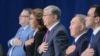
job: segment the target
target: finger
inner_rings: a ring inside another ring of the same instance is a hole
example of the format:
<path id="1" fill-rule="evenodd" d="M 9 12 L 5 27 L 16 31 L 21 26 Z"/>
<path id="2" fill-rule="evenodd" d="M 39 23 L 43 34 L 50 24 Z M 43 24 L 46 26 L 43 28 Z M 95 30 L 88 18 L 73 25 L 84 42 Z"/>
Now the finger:
<path id="1" fill-rule="evenodd" d="M 92 51 L 94 51 L 94 49 L 92 48 L 89 49 Z"/>
<path id="2" fill-rule="evenodd" d="M 44 44 L 48 44 L 49 43 L 43 42 Z"/>
<path id="3" fill-rule="evenodd" d="M 32 39 L 29 41 L 33 42 L 35 40 Z"/>
<path id="4" fill-rule="evenodd" d="M 16 38 L 16 40 L 21 40 L 18 38 L 20 37 Z"/>
<path id="5" fill-rule="evenodd" d="M 15 42 L 22 42 L 18 39 L 16 39 Z"/>
<path id="6" fill-rule="evenodd" d="M 43 49 L 47 51 L 49 49 L 46 47 Z"/>
<path id="7" fill-rule="evenodd" d="M 30 38 L 33 40 L 34 40 L 34 38 Z"/>
<path id="8" fill-rule="evenodd" d="M 48 43 L 44 43 L 45 46 L 48 46 Z"/>
<path id="9" fill-rule="evenodd" d="M 90 53 L 87 55 L 92 56 L 94 55 L 94 53 Z"/>
<path id="10" fill-rule="evenodd" d="M 48 48 L 48 46 L 46 45 L 44 45 L 44 48 Z"/>
<path id="11" fill-rule="evenodd" d="M 44 51 L 47 51 L 48 49 L 49 48 L 44 48 L 43 52 Z"/>
<path id="12" fill-rule="evenodd" d="M 21 40 L 20 42 L 19 40 L 18 44 L 22 44 Z"/>
<path id="13" fill-rule="evenodd" d="M 33 40 L 33 38 L 32 38 L 28 40 Z"/>
<path id="14" fill-rule="evenodd" d="M 94 55 L 94 51 L 92 54 L 92 56 Z"/>
<path id="15" fill-rule="evenodd" d="M 47 50 L 42 51 L 45 53 L 46 51 Z"/>
<path id="16" fill-rule="evenodd" d="M 89 51 L 94 53 L 94 49 L 92 48 L 90 48 Z"/>
<path id="17" fill-rule="evenodd" d="M 48 45 L 43 46 L 47 48 L 48 48 Z"/>

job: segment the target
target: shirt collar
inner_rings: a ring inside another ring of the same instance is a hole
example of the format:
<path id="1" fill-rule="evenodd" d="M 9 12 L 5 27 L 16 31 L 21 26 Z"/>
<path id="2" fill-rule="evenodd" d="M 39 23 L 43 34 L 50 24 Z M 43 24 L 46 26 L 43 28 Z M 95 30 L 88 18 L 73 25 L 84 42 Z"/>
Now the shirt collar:
<path id="1" fill-rule="evenodd" d="M 50 32 L 59 22 L 60 21 L 58 21 L 54 23 L 49 29 Z"/>
<path id="2" fill-rule="evenodd" d="M 96 28 L 93 32 L 94 36 L 95 35 L 100 31 L 100 26 Z"/>
<path id="3" fill-rule="evenodd" d="M 79 35 L 75 38 L 75 42 L 77 42 L 80 37 L 88 31 L 85 31 Z"/>
<path id="4" fill-rule="evenodd" d="M 35 30 L 33 34 L 34 37 L 37 31 Z"/>
<path id="5" fill-rule="evenodd" d="M 25 30 L 28 28 L 28 25 L 27 24 L 26 26 L 22 28 Z"/>

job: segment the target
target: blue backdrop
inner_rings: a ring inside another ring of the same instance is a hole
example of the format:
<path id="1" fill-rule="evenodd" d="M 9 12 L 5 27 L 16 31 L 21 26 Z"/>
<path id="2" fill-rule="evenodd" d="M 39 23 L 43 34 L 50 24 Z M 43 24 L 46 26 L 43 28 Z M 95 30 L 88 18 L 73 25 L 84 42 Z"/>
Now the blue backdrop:
<path id="1" fill-rule="evenodd" d="M 69 23 L 71 19 L 74 15 L 78 13 L 85 14 L 86 14 L 88 10 L 91 5 L 96 5 L 94 4 L 100 5 L 100 0 L 0 0 L 0 25 L 1 23 L 0 32 L 0 43 L 2 44 L 5 51 L 6 52 L 8 48 L 7 47 L 7 41 L 14 36 L 19 26 L 18 21 L 18 19 L 19 15 L 23 8 L 34 8 L 32 9 L 37 8 L 43 8 L 48 5 L 55 5 L 61 8 L 62 12 L 61 22 L 65 25 L 66 29 L 70 28 L 69 27 Z M 68 31 L 69 33 L 69 30 Z"/>

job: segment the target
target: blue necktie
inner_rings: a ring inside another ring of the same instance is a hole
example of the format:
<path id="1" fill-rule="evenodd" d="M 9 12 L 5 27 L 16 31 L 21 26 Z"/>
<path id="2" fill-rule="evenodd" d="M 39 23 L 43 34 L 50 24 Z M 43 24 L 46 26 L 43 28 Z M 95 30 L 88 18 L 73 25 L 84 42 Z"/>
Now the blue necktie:
<path id="1" fill-rule="evenodd" d="M 93 41 L 94 35 L 93 33 L 91 36 L 91 37 L 88 47 L 90 48 Z"/>
<path id="2" fill-rule="evenodd" d="M 76 44 L 74 40 L 71 45 L 75 45 Z"/>

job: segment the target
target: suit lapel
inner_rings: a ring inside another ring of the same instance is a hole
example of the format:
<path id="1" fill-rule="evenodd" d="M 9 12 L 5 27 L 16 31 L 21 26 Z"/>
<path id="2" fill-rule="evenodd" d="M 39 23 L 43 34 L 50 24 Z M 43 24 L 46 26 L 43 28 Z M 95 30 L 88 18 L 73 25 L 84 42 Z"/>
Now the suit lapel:
<path id="1" fill-rule="evenodd" d="M 50 32 L 48 35 L 47 42 L 48 43 L 52 40 L 55 34 L 56 33 L 54 33 L 56 29 L 60 26 L 60 23 L 58 23 Z"/>
<path id="2" fill-rule="evenodd" d="M 100 31 L 95 35 L 94 36 L 92 43 L 92 44 L 99 40 L 100 38 Z"/>
<path id="3" fill-rule="evenodd" d="M 81 36 L 80 37 L 77 41 L 76 44 L 76 46 L 79 45 L 79 44 L 84 37 L 89 35 L 86 33 L 85 33 Z"/>

